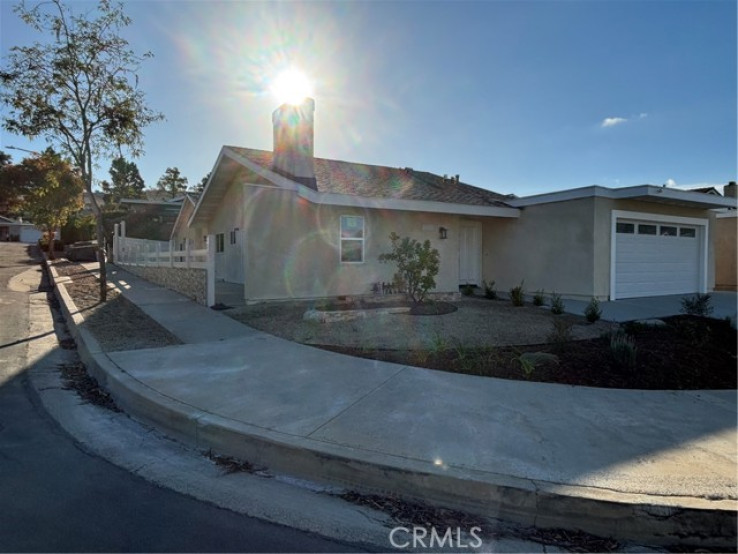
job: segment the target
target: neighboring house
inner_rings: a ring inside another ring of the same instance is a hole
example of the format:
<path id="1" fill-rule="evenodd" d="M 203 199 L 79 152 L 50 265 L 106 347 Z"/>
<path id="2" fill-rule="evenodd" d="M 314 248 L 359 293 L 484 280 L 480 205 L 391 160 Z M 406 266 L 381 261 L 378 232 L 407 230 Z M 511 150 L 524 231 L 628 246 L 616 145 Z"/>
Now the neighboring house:
<path id="1" fill-rule="evenodd" d="M 309 99 L 300 106 L 283 105 L 273 113 L 274 152 L 227 146 L 222 148 L 209 179 L 185 225 L 183 211 L 171 237 L 177 245 L 188 239 L 201 249 L 205 235 L 215 235 L 216 279 L 244 284 L 244 298 L 249 301 L 369 294 L 374 283 L 391 281 L 395 267 L 378 262 L 379 254 L 390 251 L 389 233 L 430 241 L 440 254 L 440 272 L 436 279 L 436 292 L 458 292 L 460 285 L 495 281 L 498 290 L 507 290 L 523 281 L 526 291 L 555 291 L 567 297 L 608 299 L 712 290 L 715 283 L 713 233 L 716 219 L 714 210 L 734 205 L 734 200 L 708 194 L 647 185 L 617 189 L 595 186 L 521 198 L 506 196 L 461 182 L 458 175 L 450 178 L 408 168 L 393 168 L 313 157 L 313 101 Z"/>
<path id="2" fill-rule="evenodd" d="M 204 246 L 205 238 L 201 231 L 194 226 L 188 226 L 188 222 L 194 210 L 200 195 L 200 193 L 186 192 L 180 205 L 180 210 L 173 226 L 170 239 L 174 242 L 174 247 L 179 250 L 185 250 L 188 238 L 192 248 L 201 248 Z"/>
<path id="3" fill-rule="evenodd" d="M 715 257 L 716 261 L 715 280 L 715 290 L 725 290 L 734 291 L 738 290 L 738 265 L 737 261 L 738 253 L 738 213 L 737 209 L 718 211 L 715 230 Z M 724 196 L 736 199 L 738 186 L 734 181 L 724 187 Z"/>
<path id="4" fill-rule="evenodd" d="M 170 239 L 174 225 L 185 197 L 181 196 L 171 200 L 163 201 L 140 199 L 121 199 L 119 203 L 120 208 L 126 212 L 123 218 L 126 222 L 127 236 L 137 238 L 161 241 L 166 241 Z"/>
<path id="5" fill-rule="evenodd" d="M 14 220 L 0 215 L 0 241 L 14 241 L 26 243 L 36 243 L 43 235 L 42 231 L 29 222 L 23 222 L 22 217 Z M 58 237 L 58 231 L 56 236 Z"/>

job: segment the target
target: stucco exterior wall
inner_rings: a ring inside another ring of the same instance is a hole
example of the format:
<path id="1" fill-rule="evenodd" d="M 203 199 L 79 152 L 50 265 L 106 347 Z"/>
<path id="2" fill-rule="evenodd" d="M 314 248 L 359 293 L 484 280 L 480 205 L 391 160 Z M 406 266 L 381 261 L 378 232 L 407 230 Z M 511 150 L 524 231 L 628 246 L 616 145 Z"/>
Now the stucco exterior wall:
<path id="1" fill-rule="evenodd" d="M 709 220 L 707 290 L 712 290 L 715 282 L 714 259 L 715 216 L 712 211 L 658 203 L 633 200 L 616 200 L 592 197 L 523 207 L 519 220 L 489 219 L 483 224 L 483 276 L 488 282 L 494 280 L 499 291 L 506 291 L 523 281 L 527 294 L 542 289 L 549 293 L 554 291 L 565 297 L 587 299 L 593 296 L 606 301 L 610 296 L 612 210 L 616 210 L 705 219 Z"/>
<path id="2" fill-rule="evenodd" d="M 205 269 L 158 267 L 147 267 L 131 265 L 124 265 L 125 270 L 130 272 L 156 284 L 175 291 L 196 301 L 201 304 L 206 305 L 207 301 L 207 273 Z"/>
<path id="3" fill-rule="evenodd" d="M 567 297 L 590 297 L 593 293 L 594 261 L 594 201 L 590 198 L 570 201 L 536 205 L 523 208 L 518 219 L 489 218 L 483 224 L 483 277 L 487 282 L 494 281 L 497 290 L 506 291 L 524 281 L 524 288 L 529 293 L 542 289 L 549 293 L 554 291 Z"/>
<path id="4" fill-rule="evenodd" d="M 429 239 L 433 247 L 438 249 L 441 261 L 439 274 L 436 279 L 436 292 L 458 292 L 458 216 L 317 205 L 297 197 L 294 193 L 272 189 L 246 187 L 244 222 L 246 240 L 246 272 L 245 293 L 248 300 L 261 300 L 283 298 L 315 298 L 319 297 L 369 294 L 373 283 L 391 281 L 395 270 L 393 265 L 380 263 L 377 256 L 390 250 L 389 234 L 393 232 L 422 241 Z M 341 263 L 340 258 L 340 219 L 341 215 L 364 216 L 364 261 L 360 263 Z M 438 239 L 439 226 L 449 228 L 448 239 Z"/>
<path id="5" fill-rule="evenodd" d="M 736 260 L 738 253 L 738 242 L 737 238 L 738 228 L 738 214 L 734 211 L 727 217 L 717 217 L 715 223 L 715 290 L 738 290 L 738 269 Z"/>

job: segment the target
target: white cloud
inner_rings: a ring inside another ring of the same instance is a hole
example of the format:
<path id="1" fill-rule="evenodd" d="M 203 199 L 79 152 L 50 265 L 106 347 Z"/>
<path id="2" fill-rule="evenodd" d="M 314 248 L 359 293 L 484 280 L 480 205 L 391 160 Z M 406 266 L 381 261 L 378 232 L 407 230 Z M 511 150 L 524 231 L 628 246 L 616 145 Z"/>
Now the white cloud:
<path id="1" fill-rule="evenodd" d="M 664 183 L 666 187 L 674 187 L 677 185 L 676 181 L 670 178 L 668 179 L 667 179 L 665 183 Z"/>
<path id="2" fill-rule="evenodd" d="M 647 117 L 648 117 L 648 113 L 642 112 L 644 113 L 640 113 L 638 117 L 640 118 L 638 119 L 643 119 Z"/>
<path id="3" fill-rule="evenodd" d="M 627 118 L 617 117 L 609 117 L 602 120 L 601 127 L 605 128 L 615 126 L 627 122 L 628 120 Z"/>

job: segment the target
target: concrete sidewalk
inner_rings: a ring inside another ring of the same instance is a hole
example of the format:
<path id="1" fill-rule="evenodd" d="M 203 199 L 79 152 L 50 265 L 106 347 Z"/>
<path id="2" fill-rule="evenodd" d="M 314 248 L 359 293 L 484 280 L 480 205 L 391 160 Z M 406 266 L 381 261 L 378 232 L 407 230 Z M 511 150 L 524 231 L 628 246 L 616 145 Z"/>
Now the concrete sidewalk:
<path id="1" fill-rule="evenodd" d="M 686 543 L 732 547 L 736 539 L 737 484 L 736 391 L 626 391 L 511 381 L 452 374 L 339 355 L 261 333 L 113 266 L 109 279 L 132 301 L 186 344 L 155 349 L 104 353 L 85 329 L 75 329 L 84 361 L 128 413 L 161 427 L 179 439 L 301 477 L 373 492 L 392 493 L 530 525 L 581 529 L 590 533 L 656 544 Z"/>

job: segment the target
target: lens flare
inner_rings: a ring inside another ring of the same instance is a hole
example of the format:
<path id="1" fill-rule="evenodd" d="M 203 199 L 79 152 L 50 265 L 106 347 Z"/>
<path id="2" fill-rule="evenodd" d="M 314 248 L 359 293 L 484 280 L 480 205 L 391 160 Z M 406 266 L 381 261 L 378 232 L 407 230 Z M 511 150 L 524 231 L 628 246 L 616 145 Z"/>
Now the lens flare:
<path id="1" fill-rule="evenodd" d="M 306 98 L 313 94 L 312 85 L 304 73 L 296 69 L 292 68 L 279 74 L 274 80 L 270 88 L 272 94 L 276 97 L 280 104 L 287 103 L 295 105 L 299 104 Z"/>

